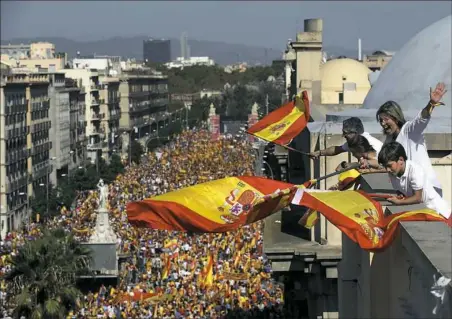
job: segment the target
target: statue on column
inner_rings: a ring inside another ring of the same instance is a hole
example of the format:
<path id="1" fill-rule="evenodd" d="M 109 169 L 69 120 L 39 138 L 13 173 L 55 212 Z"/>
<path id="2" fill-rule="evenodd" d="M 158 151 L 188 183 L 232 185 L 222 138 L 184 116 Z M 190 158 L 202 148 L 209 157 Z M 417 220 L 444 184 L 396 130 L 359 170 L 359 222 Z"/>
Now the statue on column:
<path id="1" fill-rule="evenodd" d="M 106 202 L 107 204 L 108 194 L 108 185 L 105 185 L 103 179 L 100 179 L 97 185 L 97 187 L 99 191 L 98 208 L 101 209 L 107 209 Z"/>

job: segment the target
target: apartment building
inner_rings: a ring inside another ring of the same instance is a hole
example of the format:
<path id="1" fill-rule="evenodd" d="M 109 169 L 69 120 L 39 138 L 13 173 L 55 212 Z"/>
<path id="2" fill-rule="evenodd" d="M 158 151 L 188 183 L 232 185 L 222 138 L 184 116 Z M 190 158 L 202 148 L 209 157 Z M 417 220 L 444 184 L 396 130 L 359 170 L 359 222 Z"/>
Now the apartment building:
<path id="1" fill-rule="evenodd" d="M 59 177 L 65 176 L 69 176 L 71 171 L 80 165 L 85 157 L 85 150 L 86 144 L 85 135 L 84 102 L 85 96 L 84 91 L 81 91 L 74 81 L 66 81 L 65 73 L 50 74 L 51 82 L 49 86 L 49 91 L 52 126 L 51 134 L 53 145 L 51 154 L 51 158 L 54 159 L 55 168 L 52 172 L 51 177 L 52 184 L 56 185 Z"/>
<path id="2" fill-rule="evenodd" d="M 119 87 L 120 83 L 119 78 L 106 76 L 99 79 L 101 84 L 100 97 L 100 107 L 102 113 L 106 114 L 105 118 L 102 121 L 101 133 L 103 137 L 104 142 L 102 150 L 102 156 L 108 161 L 113 152 L 120 150 L 119 127 L 119 123 L 121 115 Z"/>
<path id="3" fill-rule="evenodd" d="M 168 96 L 168 81 L 167 76 L 146 72 L 132 71 L 123 73 L 120 78 L 121 82 L 119 87 L 120 95 L 120 105 L 121 111 L 120 128 L 123 133 L 131 133 L 128 137 L 124 136 L 123 151 L 127 149 L 128 144 L 131 139 L 141 139 L 158 130 L 158 126 L 159 122 L 167 120 L 169 116 L 167 109 L 169 99 Z"/>
<path id="4" fill-rule="evenodd" d="M 67 54 L 63 53 L 55 53 L 55 45 L 48 42 L 36 42 L 38 43 L 16 45 L 12 44 L 4 45 L 0 45 L 1 56 L 1 60 L 16 68 L 27 68 L 31 69 L 38 68 L 42 68 L 49 69 L 50 72 L 54 72 L 64 68 L 67 63 Z"/>
<path id="5" fill-rule="evenodd" d="M 83 87 L 81 88 L 77 86 L 77 81 L 66 78 L 64 91 L 68 92 L 69 98 L 69 110 L 70 124 L 69 129 L 70 151 L 70 159 L 67 173 L 61 173 L 61 175 L 66 174 L 70 175 L 72 171 L 76 169 L 80 166 L 85 166 L 86 157 L 87 137 L 85 134 L 85 130 L 87 125 L 85 117 L 85 95 L 86 93 Z"/>
<path id="6" fill-rule="evenodd" d="M 99 90 L 101 90 L 101 86 L 99 82 L 99 75 L 96 70 L 84 69 L 64 69 L 65 76 L 78 82 L 80 88 L 84 90 L 85 102 L 85 119 L 86 123 L 85 134 L 88 140 L 87 147 L 87 159 L 90 159 L 95 162 L 102 152 L 102 148 L 106 145 L 102 131 L 102 121 L 106 118 L 106 114 L 101 111 Z"/>
<path id="7" fill-rule="evenodd" d="M 2 76 L 1 91 L 0 123 L 0 226 L 2 239 L 10 231 L 18 227 L 29 219 L 29 198 L 38 187 L 45 187 L 49 182 L 49 176 L 52 170 L 50 155 L 52 144 L 50 136 L 51 122 L 50 117 L 50 106 L 49 91 L 50 77 L 49 73 L 16 73 Z"/>

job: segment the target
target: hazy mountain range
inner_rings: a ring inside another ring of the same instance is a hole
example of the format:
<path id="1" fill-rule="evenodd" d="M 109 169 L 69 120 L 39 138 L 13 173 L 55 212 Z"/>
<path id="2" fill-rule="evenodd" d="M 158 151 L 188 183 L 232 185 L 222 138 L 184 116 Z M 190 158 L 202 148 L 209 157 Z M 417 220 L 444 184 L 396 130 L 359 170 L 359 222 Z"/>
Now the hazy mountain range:
<path id="1" fill-rule="evenodd" d="M 91 41 L 77 41 L 65 38 L 55 37 L 21 38 L 6 40 L 2 40 L 0 44 L 25 44 L 40 41 L 47 41 L 55 44 L 57 52 L 67 52 L 70 58 L 74 57 L 79 50 L 82 56 L 95 54 L 102 55 L 122 56 L 124 58 L 133 58 L 142 59 L 143 49 L 142 50 L 143 41 L 149 37 L 141 36 L 133 37 L 115 37 L 106 39 Z M 189 39 L 188 44 L 190 47 L 191 56 L 208 56 L 221 65 L 225 65 L 238 62 L 246 62 L 251 65 L 260 64 L 270 64 L 273 60 L 282 58 L 282 53 L 286 46 L 283 40 L 280 49 L 251 46 L 242 44 L 233 44 L 215 41 L 195 40 Z M 348 57 L 357 57 L 357 49 L 329 48 L 325 48 L 329 56 L 335 56 L 344 55 Z M 180 43 L 178 39 L 170 39 L 172 59 L 180 56 Z"/>

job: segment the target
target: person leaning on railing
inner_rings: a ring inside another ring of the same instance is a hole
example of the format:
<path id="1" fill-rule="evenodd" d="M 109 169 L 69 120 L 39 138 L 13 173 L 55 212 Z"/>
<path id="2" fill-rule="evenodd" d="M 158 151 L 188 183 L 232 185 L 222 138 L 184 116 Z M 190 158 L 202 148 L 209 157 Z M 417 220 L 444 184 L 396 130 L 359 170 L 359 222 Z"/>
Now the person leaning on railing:
<path id="1" fill-rule="evenodd" d="M 384 144 L 378 156 L 378 162 L 390 173 L 389 175 L 393 188 L 402 193 L 403 197 L 394 196 L 386 199 L 396 205 L 409 205 L 423 203 L 429 208 L 440 214 L 451 222 L 451 207 L 436 191 L 428 178 L 425 178 L 425 171 L 423 167 L 413 161 L 408 159 L 404 147 L 399 143 L 395 141 Z"/>
<path id="2" fill-rule="evenodd" d="M 343 121 L 342 135 L 346 139 L 346 143 L 339 146 L 332 146 L 324 149 L 309 153 L 311 158 L 316 159 L 322 156 L 333 156 L 350 151 L 358 160 L 366 154 L 365 156 L 368 156 L 375 159 L 383 143 L 369 134 L 370 133 L 364 131 L 364 127 L 362 121 L 356 117 L 352 117 Z M 344 169 L 348 166 L 347 162 L 343 161 L 336 170 Z"/>
<path id="3" fill-rule="evenodd" d="M 425 171 L 426 176 L 432 184 L 440 196 L 442 196 L 442 188 L 440 183 L 437 178 L 428 154 L 424 136 L 424 132 L 430 120 L 433 109 L 437 106 L 444 105 L 441 100 L 446 92 L 445 85 L 439 82 L 434 90 L 430 89 L 430 99 L 428 103 L 413 120 L 406 121 L 400 105 L 393 101 L 388 101 L 381 106 L 376 113 L 376 117 L 381 126 L 386 137 L 384 144 L 394 141 L 396 141 L 404 147 L 408 159 L 413 161 L 422 167 Z M 371 167 L 376 168 L 380 167 L 377 159 L 372 157 L 367 158 L 363 157 L 360 161 L 362 169 Z"/>

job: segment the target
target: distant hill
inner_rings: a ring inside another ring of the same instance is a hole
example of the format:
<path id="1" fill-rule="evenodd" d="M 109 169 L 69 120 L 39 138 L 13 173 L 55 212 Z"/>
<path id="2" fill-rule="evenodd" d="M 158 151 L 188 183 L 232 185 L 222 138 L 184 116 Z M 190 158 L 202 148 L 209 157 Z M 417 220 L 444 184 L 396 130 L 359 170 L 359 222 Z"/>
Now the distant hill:
<path id="1" fill-rule="evenodd" d="M 2 40 L 0 44 L 6 44 L 11 43 L 18 44 L 23 43 L 23 44 L 40 41 L 47 41 L 55 44 L 57 52 L 67 52 L 70 57 L 74 57 L 79 50 L 82 55 L 98 54 L 99 55 L 112 55 L 121 56 L 125 58 L 133 58 L 142 59 L 142 42 L 150 37 L 136 36 L 134 37 L 116 37 L 93 41 L 76 41 L 64 38 L 56 37 L 21 38 L 6 40 Z M 246 62 L 251 65 L 262 64 L 269 64 L 276 59 L 281 59 L 285 43 L 282 41 L 281 49 L 268 48 L 252 46 L 241 44 L 233 44 L 215 41 L 195 40 L 188 39 L 188 44 L 190 47 L 191 56 L 208 56 L 214 59 L 217 64 L 224 65 L 239 62 Z M 356 56 L 356 50 L 347 50 L 339 48 L 326 48 L 327 53 L 337 56 L 341 55 L 352 56 Z M 180 42 L 176 39 L 171 39 L 171 50 L 173 59 L 180 55 Z"/>

